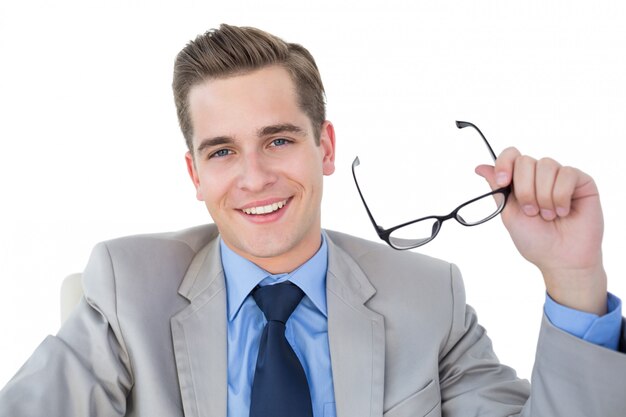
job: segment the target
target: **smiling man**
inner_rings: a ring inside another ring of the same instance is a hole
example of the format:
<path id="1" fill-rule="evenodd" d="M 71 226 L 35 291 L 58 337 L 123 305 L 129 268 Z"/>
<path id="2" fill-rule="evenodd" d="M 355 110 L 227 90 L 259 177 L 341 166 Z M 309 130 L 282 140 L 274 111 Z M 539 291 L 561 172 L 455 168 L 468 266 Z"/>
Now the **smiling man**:
<path id="1" fill-rule="evenodd" d="M 602 263 L 602 215 L 597 188 L 589 175 L 546 158 L 537 160 L 509 147 L 493 165 L 476 169 L 494 189 L 515 184 L 501 217 L 520 253 L 540 269 L 548 292 L 531 385 L 498 361 L 473 309 L 466 305 L 460 272 L 454 265 L 415 253 L 395 251 L 389 247 L 320 228 L 323 177 L 334 172 L 335 136 L 332 124 L 325 119 L 324 90 L 316 64 L 306 49 L 256 29 L 224 25 L 191 41 L 177 56 L 173 85 L 180 126 L 189 148 L 185 160 L 199 200 L 203 201 L 215 223 L 174 233 L 126 237 L 98 244 L 83 275 L 84 298 L 56 336 L 49 336 L 0 394 L 0 416 L 210 416 L 214 417 L 515 416 L 619 416 L 626 410 L 626 355 L 620 300 L 607 293 L 607 279 Z"/>

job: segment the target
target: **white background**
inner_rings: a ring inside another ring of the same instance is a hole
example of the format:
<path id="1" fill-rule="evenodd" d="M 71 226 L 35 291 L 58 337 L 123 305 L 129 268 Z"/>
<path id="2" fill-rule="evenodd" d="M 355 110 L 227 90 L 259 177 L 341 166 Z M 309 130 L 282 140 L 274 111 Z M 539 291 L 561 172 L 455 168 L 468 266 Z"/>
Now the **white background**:
<path id="1" fill-rule="evenodd" d="M 261 27 L 288 40 L 304 44 L 316 57 L 327 89 L 328 118 L 334 122 L 337 134 L 337 173 L 326 180 L 323 226 L 376 240 L 349 174 L 352 159 L 359 154 L 362 186 L 380 223 L 386 226 L 430 214 L 445 214 L 461 201 L 485 191 L 486 185 L 473 174 L 473 166 L 490 160 L 477 135 L 454 128 L 454 120 L 469 120 L 479 125 L 498 153 L 510 144 L 534 156 L 550 156 L 591 173 L 599 184 L 605 213 L 605 262 L 613 292 L 626 297 L 626 283 L 622 268 L 625 198 L 622 165 L 626 108 L 626 5 L 617 1 L 525 1 L 334 2 L 146 1 L 94 1 L 14 2 L 1 0 L 0 17 L 0 386 L 4 385 L 45 336 L 59 327 L 59 287 L 65 275 L 82 270 L 95 243 L 122 235 L 175 230 L 210 221 L 203 205 L 197 202 L 184 165 L 185 144 L 178 129 L 170 87 L 173 58 L 189 39 L 223 22 Z M 522 377 L 530 377 L 544 294 L 540 273 L 519 256 L 499 220 L 471 229 L 447 222 L 437 239 L 420 251 L 457 263 L 464 273 L 469 303 L 476 307 L 502 361 L 516 367 Z"/>

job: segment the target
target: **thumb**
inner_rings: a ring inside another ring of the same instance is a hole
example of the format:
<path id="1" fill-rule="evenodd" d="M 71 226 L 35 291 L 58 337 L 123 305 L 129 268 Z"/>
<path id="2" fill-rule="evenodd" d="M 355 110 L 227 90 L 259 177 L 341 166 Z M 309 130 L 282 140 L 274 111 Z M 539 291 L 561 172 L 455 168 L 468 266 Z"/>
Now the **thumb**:
<path id="1" fill-rule="evenodd" d="M 495 173 L 495 168 L 490 165 L 480 165 L 476 167 L 475 172 L 478 175 L 484 178 L 487 182 L 492 190 L 497 190 L 495 189 L 501 188 L 496 184 Z"/>

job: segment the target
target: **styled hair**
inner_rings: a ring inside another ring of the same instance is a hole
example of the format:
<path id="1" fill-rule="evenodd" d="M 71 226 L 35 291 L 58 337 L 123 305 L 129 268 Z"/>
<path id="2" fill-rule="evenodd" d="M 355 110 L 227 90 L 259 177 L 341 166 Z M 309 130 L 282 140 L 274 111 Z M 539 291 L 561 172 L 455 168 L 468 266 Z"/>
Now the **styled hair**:
<path id="1" fill-rule="evenodd" d="M 189 107 L 189 92 L 196 85 L 212 79 L 222 79 L 251 72 L 272 65 L 279 65 L 287 70 L 295 84 L 300 108 L 311 120 L 315 142 L 319 145 L 321 127 L 325 119 L 325 100 L 324 89 L 317 65 L 308 50 L 298 44 L 288 43 L 273 35 L 253 27 L 239 27 L 222 24 L 219 29 L 212 29 L 190 41 L 179 53 L 175 61 L 173 81 L 172 85 L 179 124 L 189 149 L 193 154 L 193 130 Z"/>

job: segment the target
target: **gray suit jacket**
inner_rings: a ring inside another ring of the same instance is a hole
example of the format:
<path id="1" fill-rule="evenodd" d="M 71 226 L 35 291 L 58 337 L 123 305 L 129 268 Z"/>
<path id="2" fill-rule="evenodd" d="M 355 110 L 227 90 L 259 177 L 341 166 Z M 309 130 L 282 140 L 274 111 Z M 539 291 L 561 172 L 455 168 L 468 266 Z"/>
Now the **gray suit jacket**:
<path id="1" fill-rule="evenodd" d="M 626 355 L 587 343 L 554 328 L 545 318 L 542 324 L 531 385 L 517 378 L 513 370 L 499 363 L 484 330 L 478 325 L 474 311 L 466 305 L 461 277 L 456 266 L 415 253 L 394 251 L 386 246 L 328 231 L 329 259 L 327 278 L 328 329 L 337 412 L 338 417 L 469 416 L 626 416 Z M 175 233 L 122 238 L 97 245 L 83 275 L 84 299 L 56 336 L 49 336 L 0 394 L 0 417 L 43 416 L 74 416 L 225 417 L 227 397 L 227 335 L 226 292 L 216 228 L 211 224 Z"/>

